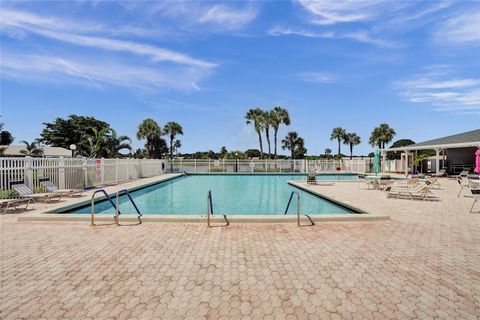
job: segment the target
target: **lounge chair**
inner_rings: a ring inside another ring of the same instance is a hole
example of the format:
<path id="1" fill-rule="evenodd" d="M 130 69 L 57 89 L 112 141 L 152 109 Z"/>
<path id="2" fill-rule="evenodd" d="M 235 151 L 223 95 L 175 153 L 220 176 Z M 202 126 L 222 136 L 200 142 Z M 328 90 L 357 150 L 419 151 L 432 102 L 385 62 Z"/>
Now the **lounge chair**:
<path id="1" fill-rule="evenodd" d="M 402 199 L 430 201 L 439 201 L 438 197 L 434 196 L 429 187 L 432 184 L 428 181 L 420 183 L 417 187 L 413 188 L 407 188 L 403 187 L 399 188 L 395 188 L 392 184 L 385 189 L 385 193 L 387 198 L 393 198 Z"/>
<path id="2" fill-rule="evenodd" d="M 22 198 L 27 199 L 31 199 L 34 201 L 41 200 L 45 200 L 43 201 L 48 202 L 52 199 L 55 199 L 60 200 L 62 196 L 61 194 L 49 193 L 35 193 L 27 186 L 22 182 L 21 183 L 17 182 L 12 182 L 11 184 L 11 188 L 17 192 L 20 196 Z"/>
<path id="3" fill-rule="evenodd" d="M 473 211 L 475 205 L 478 200 L 480 203 L 480 189 L 472 189 L 471 191 L 473 198 L 474 196 L 474 201 L 470 210 L 470 213 L 479 212 L 480 212 L 480 211 Z"/>
<path id="4" fill-rule="evenodd" d="M 24 211 L 25 210 L 27 210 L 28 206 L 32 200 L 33 199 L 0 199 L 0 212 L 5 213 L 9 210 L 7 209 L 12 209 L 17 210 L 17 207 L 21 205 L 25 205 Z"/>
<path id="5" fill-rule="evenodd" d="M 373 181 L 371 180 L 367 180 L 365 175 L 363 174 L 359 174 L 358 177 L 358 188 L 359 190 L 362 185 L 364 186 L 364 189 L 370 189 L 369 185 L 370 186 L 371 184 L 373 189 Z"/>
<path id="6" fill-rule="evenodd" d="M 307 184 L 317 184 L 316 175 L 316 171 L 314 170 L 312 170 L 308 172 L 307 179 Z"/>
<path id="7" fill-rule="evenodd" d="M 61 194 L 65 196 L 76 197 L 82 196 L 83 194 L 83 190 L 77 189 L 59 189 L 48 179 L 39 179 L 39 181 L 42 186 L 47 192 L 52 193 Z"/>
<path id="8" fill-rule="evenodd" d="M 447 173 L 445 168 L 441 168 L 443 169 L 440 169 L 438 173 L 435 173 L 430 176 L 434 177 L 442 177 L 446 176 Z"/>
<path id="9" fill-rule="evenodd" d="M 441 188 L 441 185 L 439 181 L 438 180 L 439 177 L 433 176 L 435 177 L 430 177 L 426 179 L 421 179 L 422 182 L 429 181 L 432 188 L 435 187 L 439 189 Z"/>
<path id="10" fill-rule="evenodd" d="M 465 182 L 463 181 L 466 180 L 461 177 L 457 177 L 457 181 L 460 187 L 460 189 L 457 195 L 457 198 L 460 197 L 461 194 L 463 190 L 464 189 L 469 187 L 468 180 Z"/>

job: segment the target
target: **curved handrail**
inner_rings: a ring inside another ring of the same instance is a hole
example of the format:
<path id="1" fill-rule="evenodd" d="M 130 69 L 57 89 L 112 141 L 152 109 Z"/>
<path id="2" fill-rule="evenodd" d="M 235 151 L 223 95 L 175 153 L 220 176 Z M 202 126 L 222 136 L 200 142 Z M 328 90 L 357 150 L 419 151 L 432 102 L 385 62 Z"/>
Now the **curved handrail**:
<path id="1" fill-rule="evenodd" d="M 210 227 L 211 225 L 211 215 L 213 215 L 213 207 L 212 194 L 211 190 L 209 190 L 207 196 L 207 226 Z"/>
<path id="2" fill-rule="evenodd" d="M 117 211 L 119 212 L 117 207 L 111 198 L 105 190 L 106 189 L 98 189 L 100 190 L 96 190 L 92 195 L 91 200 L 91 225 L 93 226 L 95 225 L 94 220 L 95 210 L 95 203 L 94 198 L 97 193 L 103 193 L 105 196 L 109 201 L 114 208 L 117 213 Z"/>
<path id="3" fill-rule="evenodd" d="M 115 220 L 117 225 L 119 225 L 119 216 L 121 213 L 119 209 L 119 199 L 120 195 L 125 194 L 126 194 L 130 201 L 134 207 L 138 215 L 137 216 L 138 221 L 139 219 L 139 223 L 141 223 L 141 221 L 140 219 L 143 214 L 140 211 L 130 194 L 128 190 L 129 189 L 122 189 L 116 192 L 116 209 Z"/>
<path id="4" fill-rule="evenodd" d="M 290 197 L 284 214 L 286 215 L 290 206 L 292 199 L 295 193 L 296 195 L 297 193 L 297 226 L 300 226 L 300 193 L 296 191 L 292 191 Z"/>

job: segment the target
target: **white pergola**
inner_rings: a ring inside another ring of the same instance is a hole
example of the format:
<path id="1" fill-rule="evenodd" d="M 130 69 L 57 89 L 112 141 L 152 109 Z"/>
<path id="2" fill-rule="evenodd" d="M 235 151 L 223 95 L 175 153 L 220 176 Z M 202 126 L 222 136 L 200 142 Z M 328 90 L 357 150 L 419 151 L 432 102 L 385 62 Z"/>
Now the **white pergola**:
<path id="1" fill-rule="evenodd" d="M 436 173 L 438 174 L 440 169 L 439 160 L 440 153 L 443 152 L 443 157 L 445 149 L 452 149 L 472 147 L 476 147 L 480 148 L 480 141 L 475 141 L 473 142 L 469 142 L 455 143 L 445 144 L 419 145 L 413 144 L 409 146 L 399 147 L 396 148 L 380 149 L 382 156 L 383 161 L 385 161 L 387 151 L 388 152 L 399 152 L 397 151 L 405 152 L 406 156 L 405 157 L 405 174 L 408 174 L 408 160 L 410 152 L 415 152 L 419 150 L 435 150 L 436 154 Z"/>

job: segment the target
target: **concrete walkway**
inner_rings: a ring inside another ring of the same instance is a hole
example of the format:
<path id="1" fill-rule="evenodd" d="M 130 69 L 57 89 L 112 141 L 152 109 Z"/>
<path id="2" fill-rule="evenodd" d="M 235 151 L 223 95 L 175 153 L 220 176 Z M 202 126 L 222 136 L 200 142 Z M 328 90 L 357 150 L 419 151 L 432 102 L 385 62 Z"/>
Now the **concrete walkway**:
<path id="1" fill-rule="evenodd" d="M 173 223 L 150 223 L 129 227 L 106 226 L 93 228 L 84 222 L 17 222 L 18 214 L 1 215 L 1 265 L 0 319 L 281 319 L 478 319 L 480 312 L 480 214 L 467 214 L 473 199 L 456 196 L 458 189 L 455 181 L 443 179 L 441 190 L 435 191 L 443 200 L 438 203 L 386 199 L 381 191 L 359 190 L 357 183 L 338 183 L 334 186 L 317 186 L 309 187 L 326 195 L 373 212 L 388 213 L 392 219 L 385 221 L 320 223 L 313 227 L 298 228 L 293 224 L 236 224 L 208 229 L 203 224 Z"/>

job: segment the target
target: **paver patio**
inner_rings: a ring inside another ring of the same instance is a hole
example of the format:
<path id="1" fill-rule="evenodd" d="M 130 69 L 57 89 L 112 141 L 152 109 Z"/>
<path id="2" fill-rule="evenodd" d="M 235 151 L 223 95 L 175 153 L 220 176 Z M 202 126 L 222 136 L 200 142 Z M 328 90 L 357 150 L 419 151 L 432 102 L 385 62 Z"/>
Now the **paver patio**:
<path id="1" fill-rule="evenodd" d="M 139 226 L 123 227 L 109 226 L 91 227 L 85 222 L 17 222 L 18 214 L 1 215 L 1 285 L 0 318 L 8 319 L 228 319 L 478 319 L 480 315 L 480 214 L 467 214 L 473 199 L 455 197 L 458 191 L 456 182 L 444 179 L 442 189 L 434 192 L 444 199 L 438 203 L 386 199 L 382 192 L 359 190 L 356 183 L 338 183 L 334 186 L 317 186 L 311 187 L 329 196 L 355 204 L 368 211 L 380 211 L 392 215 L 389 221 L 320 223 L 313 227 L 298 228 L 293 224 L 234 224 L 225 228 L 218 227 L 207 229 L 204 224 L 168 223 L 145 223 Z"/>

